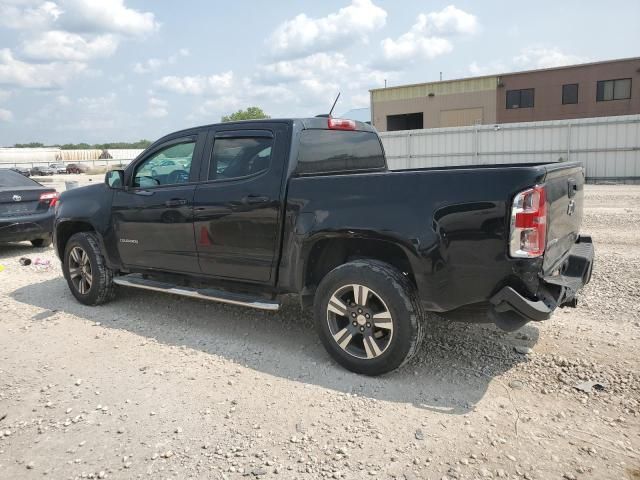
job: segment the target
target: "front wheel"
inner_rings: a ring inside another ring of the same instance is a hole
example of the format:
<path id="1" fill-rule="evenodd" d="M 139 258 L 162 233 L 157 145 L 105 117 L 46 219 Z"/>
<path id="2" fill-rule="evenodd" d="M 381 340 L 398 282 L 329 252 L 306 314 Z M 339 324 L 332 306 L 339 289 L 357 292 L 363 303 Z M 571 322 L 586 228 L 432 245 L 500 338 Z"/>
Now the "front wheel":
<path id="1" fill-rule="evenodd" d="M 414 286 L 404 274 L 388 264 L 373 260 L 358 260 L 340 266 L 327 274 L 320 284 L 316 293 L 314 308 L 316 327 L 323 343 L 330 355 L 342 366 L 354 372 L 369 375 L 379 375 L 399 367 L 409 360 L 417 351 L 422 339 L 424 315 Z"/>
<path id="2" fill-rule="evenodd" d="M 114 273 L 107 266 L 101 251 L 98 237 L 92 232 L 81 232 L 73 235 L 66 244 L 63 260 L 63 274 L 74 297 L 80 302 L 87 305 L 98 305 L 106 302 L 113 298 L 115 286 L 112 281 Z"/>

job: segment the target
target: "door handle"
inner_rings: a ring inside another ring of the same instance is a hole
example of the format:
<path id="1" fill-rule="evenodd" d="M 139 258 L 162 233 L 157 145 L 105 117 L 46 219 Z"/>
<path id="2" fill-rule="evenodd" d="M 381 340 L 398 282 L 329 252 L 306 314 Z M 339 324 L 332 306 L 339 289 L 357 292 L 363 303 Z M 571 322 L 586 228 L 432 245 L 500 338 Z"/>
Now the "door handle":
<path id="1" fill-rule="evenodd" d="M 266 196 L 256 195 L 247 195 L 249 196 L 245 196 L 242 200 L 242 203 L 247 204 L 259 204 L 268 203 L 270 200 L 270 198 Z"/>
<path id="2" fill-rule="evenodd" d="M 143 190 L 138 190 L 134 192 L 136 195 L 145 196 L 150 196 L 154 194 L 154 192 L 153 191 Z"/>
<path id="3" fill-rule="evenodd" d="M 171 199 L 165 202 L 165 206 L 170 207 L 174 207 L 183 206 L 187 204 L 187 200 L 185 199 Z"/>

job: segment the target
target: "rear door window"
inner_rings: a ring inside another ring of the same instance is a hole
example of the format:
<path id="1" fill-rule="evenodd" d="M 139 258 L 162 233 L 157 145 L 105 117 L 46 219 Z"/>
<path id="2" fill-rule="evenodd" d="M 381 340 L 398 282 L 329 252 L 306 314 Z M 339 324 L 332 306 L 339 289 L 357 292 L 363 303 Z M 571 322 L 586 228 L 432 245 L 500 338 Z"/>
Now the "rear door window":
<path id="1" fill-rule="evenodd" d="M 215 138 L 211 165 L 208 174 L 208 180 L 228 180 L 246 177 L 259 174 L 268 170 L 270 164 L 273 144 L 274 139 L 270 136 L 257 136 L 227 137 Z"/>
<path id="2" fill-rule="evenodd" d="M 306 174 L 381 169 L 385 167 L 384 153 L 378 136 L 373 132 L 322 130 L 309 129 L 301 132 L 298 158 L 297 173 Z"/>

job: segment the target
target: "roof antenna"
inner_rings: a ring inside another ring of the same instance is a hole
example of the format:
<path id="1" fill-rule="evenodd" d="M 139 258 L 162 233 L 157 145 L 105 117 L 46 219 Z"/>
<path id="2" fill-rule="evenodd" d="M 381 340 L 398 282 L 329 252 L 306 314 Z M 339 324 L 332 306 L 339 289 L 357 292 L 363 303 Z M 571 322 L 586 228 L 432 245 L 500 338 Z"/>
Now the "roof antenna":
<path id="1" fill-rule="evenodd" d="M 339 92 L 330 110 L 328 115 L 330 118 L 335 107 L 340 96 L 340 92 Z"/>

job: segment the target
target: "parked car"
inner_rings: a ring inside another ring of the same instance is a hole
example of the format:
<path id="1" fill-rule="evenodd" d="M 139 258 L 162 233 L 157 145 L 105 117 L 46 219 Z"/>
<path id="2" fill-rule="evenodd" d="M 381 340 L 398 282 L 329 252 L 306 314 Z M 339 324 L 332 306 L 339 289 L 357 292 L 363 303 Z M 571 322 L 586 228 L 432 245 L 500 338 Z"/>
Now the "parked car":
<path id="1" fill-rule="evenodd" d="M 12 170 L 23 175 L 27 177 L 30 177 L 31 175 L 31 168 L 27 167 L 17 166 L 13 167 L 10 169 Z"/>
<path id="2" fill-rule="evenodd" d="M 67 167 L 62 163 L 53 163 L 48 166 L 51 168 L 58 174 L 66 174 L 67 172 Z"/>
<path id="3" fill-rule="evenodd" d="M 0 169 L 0 243 L 22 241 L 30 241 L 34 247 L 45 247 L 50 246 L 54 215 L 54 208 L 58 199 L 58 194 L 55 189 L 46 187 L 31 179 L 11 169 Z"/>
<path id="4" fill-rule="evenodd" d="M 66 167 L 66 172 L 69 173 L 77 174 L 82 173 L 87 173 L 87 172 L 89 168 L 88 166 L 82 163 L 69 163 Z"/>
<path id="5" fill-rule="evenodd" d="M 338 363 L 355 372 L 376 375 L 400 366 L 415 353 L 427 326 L 423 321 L 427 310 L 458 319 L 492 321 L 505 330 L 515 330 L 528 322 L 548 319 L 557 307 L 576 306 L 578 292 L 590 279 L 594 250 L 590 236 L 580 234 L 583 211 L 584 171 L 579 163 L 492 165 L 388 171 L 380 138 L 372 127 L 360 122 L 330 118 L 262 120 L 212 125 L 176 132 L 157 141 L 125 169 L 107 172 L 104 183 L 63 192 L 55 220 L 54 241 L 69 288 L 78 301 L 89 306 L 103 303 L 114 297 L 116 284 L 268 310 L 279 309 L 281 295 L 298 294 L 303 310 L 313 310 L 317 332 L 327 350 Z M 188 166 L 153 175 L 153 166 L 178 155 L 189 158 Z"/>
<path id="6" fill-rule="evenodd" d="M 48 176 L 53 175 L 57 172 L 54 169 L 48 166 L 36 166 L 31 169 L 31 175 L 34 176 Z"/>

